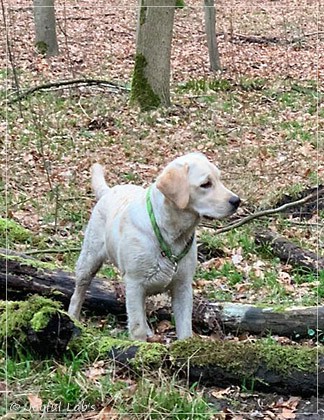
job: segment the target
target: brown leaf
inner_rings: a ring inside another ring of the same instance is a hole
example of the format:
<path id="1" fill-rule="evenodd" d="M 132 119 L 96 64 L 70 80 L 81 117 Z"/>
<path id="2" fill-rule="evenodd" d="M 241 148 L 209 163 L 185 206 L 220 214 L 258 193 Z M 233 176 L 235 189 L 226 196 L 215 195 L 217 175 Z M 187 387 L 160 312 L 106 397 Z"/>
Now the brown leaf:
<path id="1" fill-rule="evenodd" d="M 161 320 L 163 321 L 159 322 L 156 328 L 156 331 L 160 334 L 170 330 L 175 328 L 174 327 L 170 321 L 166 320 Z"/>
<path id="2" fill-rule="evenodd" d="M 282 413 L 280 413 L 278 414 L 280 419 L 295 419 L 296 417 L 296 415 L 291 409 L 283 407 Z"/>
<path id="3" fill-rule="evenodd" d="M 91 381 L 95 381 L 97 380 L 106 373 L 106 371 L 103 367 L 97 366 L 91 366 L 86 372 L 86 377 L 90 379 Z"/>
<path id="4" fill-rule="evenodd" d="M 229 387 L 225 389 L 220 389 L 212 391 L 211 394 L 214 398 L 221 399 L 223 399 L 230 394 L 231 387 L 230 389 Z"/>
<path id="5" fill-rule="evenodd" d="M 107 406 L 103 408 L 96 417 L 99 420 L 117 420 L 120 418 L 118 412 L 114 410 L 111 406 Z"/>
<path id="6" fill-rule="evenodd" d="M 147 342 L 154 343 L 163 343 L 164 341 L 164 337 L 161 335 L 155 334 L 152 336 L 147 338 Z"/>
<path id="7" fill-rule="evenodd" d="M 38 397 L 39 396 L 33 394 L 29 394 L 28 396 L 29 404 L 30 402 L 30 407 L 32 411 L 40 411 L 42 407 L 42 399 Z"/>

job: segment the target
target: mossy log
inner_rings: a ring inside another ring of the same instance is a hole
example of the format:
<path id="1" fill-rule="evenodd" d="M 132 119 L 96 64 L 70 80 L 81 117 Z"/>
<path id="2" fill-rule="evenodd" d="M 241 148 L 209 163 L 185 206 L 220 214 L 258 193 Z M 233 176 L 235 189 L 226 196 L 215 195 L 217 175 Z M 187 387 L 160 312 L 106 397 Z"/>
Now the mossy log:
<path id="1" fill-rule="evenodd" d="M 148 370 L 163 368 L 165 372 L 176 373 L 188 378 L 190 383 L 198 382 L 202 385 L 224 387 L 236 385 L 265 392 L 275 392 L 288 395 L 315 396 L 324 392 L 324 348 L 311 348 L 304 346 L 282 346 L 278 344 L 260 340 L 254 343 L 248 342 L 225 341 L 195 338 L 177 341 L 169 346 L 156 343 L 141 343 L 118 340 L 105 337 L 94 338 L 90 335 L 78 337 L 72 341 L 70 347 L 72 351 L 79 352 L 85 347 L 91 360 L 112 358 L 115 364 L 132 373 L 141 374 Z"/>
<path id="2" fill-rule="evenodd" d="M 255 234 L 256 243 L 263 245 L 269 246 L 274 254 L 279 257 L 283 261 L 289 263 L 295 266 L 309 270 L 313 272 L 317 272 L 319 270 L 324 270 L 324 259 L 315 253 L 302 248 L 282 237 L 276 233 L 269 230 L 257 230 Z"/>
<path id="3" fill-rule="evenodd" d="M 14 301 L 0 302 L 0 348 L 8 350 L 8 354 L 23 353 L 29 353 L 43 357 L 55 356 L 59 357 L 63 355 L 72 336 L 78 333 L 78 329 L 70 318 L 61 308 L 61 304 L 40 296 L 35 295 L 25 301 L 12 302 Z"/>
<path id="4" fill-rule="evenodd" d="M 176 373 L 188 377 L 190 382 L 199 381 L 201 385 L 226 387 L 233 384 L 252 388 L 258 390 L 305 396 L 316 395 L 324 392 L 324 347 L 284 346 L 265 340 L 259 340 L 254 343 L 193 338 L 177 341 L 168 346 L 157 343 L 140 342 L 110 338 L 93 329 L 87 329 L 81 325 L 76 325 L 62 310 L 59 303 L 39 296 L 33 296 L 24 302 L 12 302 L 2 303 L 0 309 L 0 342 L 2 347 L 6 346 L 10 355 L 16 351 L 31 353 L 41 358 L 53 355 L 59 357 L 87 352 L 88 361 L 111 359 L 122 368 L 139 375 L 148 370 L 163 368 L 166 373 Z"/>
<path id="5" fill-rule="evenodd" d="M 309 330 L 319 330 L 324 331 L 324 307 L 292 308 L 281 309 L 268 307 L 259 307 L 243 304 L 221 303 L 214 303 L 196 296 L 194 300 L 193 325 L 194 330 L 199 333 L 208 334 L 222 330 L 226 333 L 231 332 L 236 334 L 244 332 L 249 332 L 255 334 L 274 334 L 297 338 L 303 338 L 309 336 Z M 0 299 L 20 300 L 34 294 L 38 294 L 62 302 L 64 309 L 67 309 L 74 287 L 74 279 L 73 274 L 58 270 L 49 269 L 47 264 L 43 264 L 35 260 L 12 256 L 0 255 Z M 95 277 L 86 296 L 83 308 L 94 314 L 99 315 L 115 314 L 125 321 L 126 315 L 124 290 L 118 282 Z M 160 319 L 171 319 L 171 308 L 167 306 L 149 313 Z"/>
<path id="6" fill-rule="evenodd" d="M 307 396 L 324 394 L 324 349 L 299 346 L 283 346 L 265 341 L 259 341 L 254 343 L 223 341 L 187 340 L 187 342 L 175 342 L 171 349 L 171 355 L 179 364 L 182 360 L 184 370 L 189 365 L 189 378 L 192 383 L 198 381 L 207 386 L 217 386 L 226 387 L 234 384 L 259 391 L 283 393 L 281 394 Z"/>

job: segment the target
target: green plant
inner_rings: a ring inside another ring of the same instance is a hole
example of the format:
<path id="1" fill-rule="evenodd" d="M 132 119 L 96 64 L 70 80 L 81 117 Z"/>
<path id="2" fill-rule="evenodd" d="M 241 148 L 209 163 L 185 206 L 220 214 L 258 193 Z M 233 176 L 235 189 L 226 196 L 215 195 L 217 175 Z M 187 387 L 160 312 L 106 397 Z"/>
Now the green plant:
<path id="1" fill-rule="evenodd" d="M 174 380 L 169 382 L 165 381 L 158 384 L 151 383 L 144 379 L 139 385 L 128 406 L 120 405 L 119 410 L 135 416 L 145 415 L 145 418 L 153 420 L 156 419 L 166 418 L 171 420 L 210 419 L 215 412 L 201 396 L 195 392 L 195 396 L 183 388 L 179 388 Z"/>

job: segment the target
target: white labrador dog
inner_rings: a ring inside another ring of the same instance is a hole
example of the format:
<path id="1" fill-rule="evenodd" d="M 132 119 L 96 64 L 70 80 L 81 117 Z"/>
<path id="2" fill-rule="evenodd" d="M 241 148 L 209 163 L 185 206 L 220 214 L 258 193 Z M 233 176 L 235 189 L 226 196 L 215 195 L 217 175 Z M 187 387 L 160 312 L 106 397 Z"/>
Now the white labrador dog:
<path id="1" fill-rule="evenodd" d="M 240 204 L 240 199 L 222 184 L 219 171 L 202 153 L 191 153 L 176 159 L 166 166 L 155 182 L 147 189 L 132 185 L 119 185 L 111 188 L 107 186 L 104 177 L 104 171 L 101 165 L 95 164 L 92 169 L 92 186 L 99 201 L 94 208 L 86 231 L 83 245 L 76 267 L 76 285 L 69 307 L 69 315 L 79 318 L 86 291 L 96 273 L 106 260 L 118 267 L 125 281 L 126 291 L 126 304 L 130 337 L 137 340 L 145 340 L 153 334 L 147 323 L 145 309 L 145 296 L 170 290 L 178 339 L 183 339 L 192 335 L 192 282 L 196 266 L 197 254 L 195 235 L 195 229 L 201 218 L 219 219 L 234 213 Z"/>

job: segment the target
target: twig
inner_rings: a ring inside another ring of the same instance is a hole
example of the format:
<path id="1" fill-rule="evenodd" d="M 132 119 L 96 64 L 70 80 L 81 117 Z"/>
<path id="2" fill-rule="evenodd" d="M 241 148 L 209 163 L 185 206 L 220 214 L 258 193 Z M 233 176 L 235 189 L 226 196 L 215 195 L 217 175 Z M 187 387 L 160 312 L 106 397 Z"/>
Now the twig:
<path id="1" fill-rule="evenodd" d="M 50 171 L 48 161 L 46 161 L 45 156 L 43 140 L 43 136 L 42 133 L 46 139 L 46 136 L 40 122 L 36 117 L 36 113 L 32 113 L 32 118 L 36 128 L 38 129 L 40 134 L 39 137 L 39 146 L 43 164 L 49 186 L 51 191 L 53 192 L 53 186 L 52 184 Z"/>
<path id="2" fill-rule="evenodd" d="M 263 44 L 291 44 L 302 41 L 304 38 L 322 35 L 324 34 L 323 30 L 318 32 L 306 33 L 299 37 L 295 37 L 289 40 L 287 36 L 285 40 L 283 40 L 276 36 L 268 37 L 262 36 L 248 35 L 235 33 L 231 33 L 231 39 L 237 38 L 237 39 L 248 42 L 252 43 Z M 224 32 L 220 32 L 215 35 L 225 35 Z"/>
<path id="3" fill-rule="evenodd" d="M 108 87 L 112 89 L 120 90 L 128 92 L 130 89 L 115 83 L 103 80 L 95 79 L 74 79 L 62 81 L 52 82 L 41 85 L 36 86 L 27 90 L 23 92 L 17 97 L 8 102 L 11 104 L 21 100 L 38 91 L 43 90 L 49 90 L 53 88 L 58 87 L 78 85 L 84 85 L 93 86 L 95 85 Z"/>
<path id="4" fill-rule="evenodd" d="M 51 253 L 60 254 L 72 252 L 80 252 L 81 248 L 68 248 L 58 249 L 52 248 L 54 249 L 50 249 L 32 250 L 28 250 L 24 252 L 25 255 L 44 254 L 53 254 Z"/>
<path id="5" fill-rule="evenodd" d="M 276 208 L 263 210 L 252 214 L 241 219 L 237 221 L 220 228 L 215 227 L 209 224 L 202 223 L 203 226 L 208 227 L 215 229 L 217 234 L 223 233 L 231 230 L 241 226 L 257 218 L 270 215 L 281 212 L 289 208 L 306 203 L 307 202 L 314 198 L 317 198 L 320 193 L 324 192 L 324 188 L 310 194 L 303 198 L 293 202 L 287 203 L 281 206 Z"/>
<path id="6" fill-rule="evenodd" d="M 57 183 L 54 188 L 55 202 L 55 206 L 54 223 L 54 231 L 57 232 L 58 224 L 59 205 L 59 186 Z"/>

